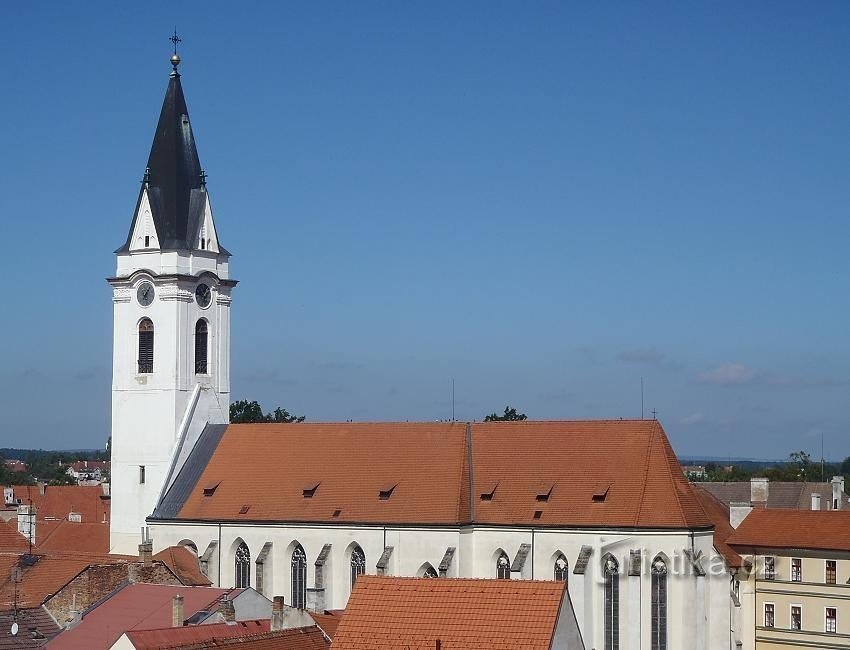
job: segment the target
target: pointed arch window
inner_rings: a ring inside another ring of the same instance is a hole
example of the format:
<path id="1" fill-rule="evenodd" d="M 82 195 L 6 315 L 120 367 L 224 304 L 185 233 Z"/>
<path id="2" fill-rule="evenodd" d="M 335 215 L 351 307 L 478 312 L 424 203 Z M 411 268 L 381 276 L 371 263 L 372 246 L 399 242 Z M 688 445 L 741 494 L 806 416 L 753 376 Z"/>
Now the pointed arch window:
<path id="1" fill-rule="evenodd" d="M 566 557 L 561 553 L 559 553 L 554 562 L 554 580 L 557 581 L 568 582 L 568 563 Z"/>
<path id="2" fill-rule="evenodd" d="M 236 588 L 246 588 L 250 587 L 250 552 L 246 543 L 242 541 L 237 548 L 235 556 L 235 580 L 234 584 Z"/>
<path id="3" fill-rule="evenodd" d="M 206 319 L 199 319 L 196 324 L 195 331 L 195 374 L 207 374 L 208 370 L 208 325 Z"/>
<path id="4" fill-rule="evenodd" d="M 427 578 L 437 578 L 438 576 L 437 572 L 432 565 L 428 564 L 423 573 L 422 577 Z"/>
<path id="5" fill-rule="evenodd" d="M 604 589 L 604 650 L 619 650 L 619 566 L 616 560 L 610 555 L 603 559 Z"/>
<path id="6" fill-rule="evenodd" d="M 502 550 L 496 561 L 496 568 L 497 578 L 502 579 L 510 579 L 510 561 L 506 553 Z"/>
<path id="7" fill-rule="evenodd" d="M 356 546 L 352 549 L 350 562 L 351 586 L 353 588 L 356 581 L 357 577 L 365 572 L 366 561 L 364 551 L 358 546 Z"/>
<path id="8" fill-rule="evenodd" d="M 663 558 L 659 556 L 653 562 L 651 569 L 651 650 L 667 650 L 667 565 Z"/>
<path id="9" fill-rule="evenodd" d="M 154 325 L 150 319 L 146 318 L 139 323 L 138 330 L 138 374 L 153 373 L 154 349 Z"/>
<path id="10" fill-rule="evenodd" d="M 291 563 L 291 580 L 292 602 L 293 606 L 300 609 L 305 609 L 306 605 L 306 584 L 307 570 L 306 555 L 302 546 L 299 543 L 292 552 Z"/>

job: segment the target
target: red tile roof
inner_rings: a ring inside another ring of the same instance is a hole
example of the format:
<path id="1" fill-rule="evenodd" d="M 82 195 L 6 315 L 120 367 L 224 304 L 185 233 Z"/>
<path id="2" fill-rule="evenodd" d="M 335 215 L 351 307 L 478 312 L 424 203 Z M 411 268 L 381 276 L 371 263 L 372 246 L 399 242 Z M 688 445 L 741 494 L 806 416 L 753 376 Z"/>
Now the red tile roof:
<path id="1" fill-rule="evenodd" d="M 39 486 L 13 485 L 14 499 L 21 499 L 23 504 L 28 504 L 31 500 L 36 509 L 38 522 L 44 519 L 50 519 L 65 520 L 71 512 L 80 514 L 82 523 L 101 523 L 110 521 L 110 498 L 104 498 L 103 488 L 99 486 L 44 486 L 45 493 L 41 496 Z"/>
<path id="2" fill-rule="evenodd" d="M 0 650 L 20 650 L 42 647 L 53 637 L 60 632 L 60 628 L 43 606 L 23 609 L 0 611 Z M 19 626 L 18 634 L 13 636 L 11 632 L 11 625 L 16 621 Z"/>
<path id="3" fill-rule="evenodd" d="M 183 546 L 173 546 L 165 549 L 154 555 L 152 559 L 162 561 L 171 569 L 184 585 L 199 586 L 208 586 L 212 584 L 210 580 L 201 572 L 198 559 L 194 552 Z"/>
<path id="4" fill-rule="evenodd" d="M 337 611 L 325 611 L 324 613 L 310 612 L 311 617 L 327 636 L 333 639 L 342 616 L 343 610 L 339 610 Z"/>
<path id="5" fill-rule="evenodd" d="M 850 552 L 850 511 L 821 511 L 765 509 L 754 509 L 725 541 L 738 552 L 748 552 L 752 549 L 760 548 L 822 550 Z"/>
<path id="6" fill-rule="evenodd" d="M 487 649 L 506 649 L 549 650 L 565 590 L 565 583 L 552 581 L 403 578 L 365 575 L 358 578 L 333 641 L 334 650 L 409 648 L 413 650 L 434 649 L 436 640 L 440 639 L 444 648 Z"/>
<path id="7" fill-rule="evenodd" d="M 233 648 L 237 650 L 327 650 L 330 644 L 320 630 L 314 626 L 300 628 L 295 628 L 253 635 L 209 640 L 187 645 L 171 646 L 162 650 L 203 650 L 209 648 Z"/>
<path id="8" fill-rule="evenodd" d="M 320 521 L 459 524 L 474 520 L 481 523 L 546 526 L 593 526 L 669 528 L 707 528 L 712 526 L 683 474 L 660 424 L 654 420 L 620 421 L 538 421 L 481 423 L 370 423 L 230 425 L 177 517 L 198 520 Z M 491 501 L 481 500 L 478 486 L 496 485 Z M 536 499 L 542 483 L 553 486 L 546 502 Z M 600 484 L 606 484 L 604 498 L 593 499 Z M 204 486 L 219 485 L 212 495 L 204 496 Z M 318 484 L 313 495 L 305 495 L 305 486 Z M 381 499 L 380 490 L 392 484 L 395 488 Z"/>
<path id="9" fill-rule="evenodd" d="M 0 550 L 5 551 L 24 551 L 28 549 L 29 545 L 26 537 L 20 534 L 17 529 L 17 520 L 13 518 L 11 521 L 4 521 L 0 520 Z"/>
<path id="10" fill-rule="evenodd" d="M 237 594 L 242 590 L 181 586 L 142 584 L 128 585 L 86 613 L 78 625 L 63 632 L 52 641 L 50 648 L 109 648 L 125 631 L 167 628 L 172 622 L 172 600 L 175 595 L 183 595 L 185 619 L 215 603 L 225 594 Z"/>
<path id="11" fill-rule="evenodd" d="M 694 484 L 694 491 L 704 510 L 714 525 L 714 547 L 724 558 L 729 566 L 733 568 L 739 568 L 743 566 L 743 558 L 725 542 L 735 529 L 730 524 L 728 507 L 718 499 L 710 492 L 701 488 L 700 484 Z"/>
<path id="12" fill-rule="evenodd" d="M 270 620 L 265 620 L 237 621 L 231 624 L 225 623 L 162 628 L 145 630 L 131 630 L 126 633 L 136 650 L 155 650 L 165 648 L 175 648 L 194 644 L 200 641 L 221 640 L 221 639 L 254 635 L 270 631 Z"/>
<path id="13" fill-rule="evenodd" d="M 109 524 L 99 523 L 81 523 L 65 521 L 37 521 L 35 525 L 37 546 L 40 552 L 61 551 L 65 552 L 76 551 L 88 553 L 103 554 L 109 554 Z"/>

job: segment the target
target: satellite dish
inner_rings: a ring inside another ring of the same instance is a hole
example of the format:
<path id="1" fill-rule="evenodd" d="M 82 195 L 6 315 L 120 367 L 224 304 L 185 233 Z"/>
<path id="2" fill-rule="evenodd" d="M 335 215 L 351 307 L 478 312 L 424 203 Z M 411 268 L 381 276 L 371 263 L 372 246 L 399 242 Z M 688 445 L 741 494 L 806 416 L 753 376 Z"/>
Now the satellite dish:
<path id="1" fill-rule="evenodd" d="M 19 628 L 19 626 L 17 622 L 13 622 L 12 626 L 11 627 L 11 634 L 12 636 L 16 636 L 18 632 Z"/>

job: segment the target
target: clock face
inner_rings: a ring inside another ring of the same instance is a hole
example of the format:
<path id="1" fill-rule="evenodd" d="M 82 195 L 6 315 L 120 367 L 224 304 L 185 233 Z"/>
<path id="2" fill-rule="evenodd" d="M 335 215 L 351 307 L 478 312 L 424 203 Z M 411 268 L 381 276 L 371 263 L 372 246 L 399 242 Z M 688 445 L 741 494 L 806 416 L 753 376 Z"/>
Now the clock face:
<path id="1" fill-rule="evenodd" d="M 137 288 L 137 298 L 139 303 L 143 306 L 149 306 L 154 300 L 155 293 L 153 285 L 149 282 L 144 282 Z"/>
<path id="2" fill-rule="evenodd" d="M 211 291 L 209 286 L 203 283 L 198 285 L 195 291 L 195 295 L 197 302 L 200 307 L 204 308 L 208 307 L 211 301 Z"/>

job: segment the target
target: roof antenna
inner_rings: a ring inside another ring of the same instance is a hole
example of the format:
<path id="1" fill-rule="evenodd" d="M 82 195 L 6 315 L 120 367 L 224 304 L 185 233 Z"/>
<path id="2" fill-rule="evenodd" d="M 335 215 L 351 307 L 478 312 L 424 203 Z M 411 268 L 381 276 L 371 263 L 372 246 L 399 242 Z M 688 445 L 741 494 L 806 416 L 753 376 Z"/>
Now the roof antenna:
<path id="1" fill-rule="evenodd" d="M 177 45 L 182 41 L 177 34 L 176 25 L 173 34 L 169 39 L 173 45 L 173 54 L 170 59 L 173 69 L 171 76 L 179 76 L 179 73 L 177 72 L 177 68 L 181 61 L 181 60 L 177 52 Z"/>
<path id="2" fill-rule="evenodd" d="M 644 379 L 641 375 L 640 379 L 641 395 L 641 420 L 645 419 L 644 418 Z"/>
<path id="3" fill-rule="evenodd" d="M 455 380 L 456 379 L 452 378 L 452 422 L 456 422 L 455 415 Z"/>
<path id="4" fill-rule="evenodd" d="M 657 411 L 654 407 L 651 412 L 653 416 L 653 420 L 657 420 Z"/>

